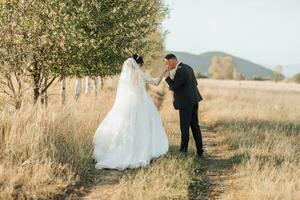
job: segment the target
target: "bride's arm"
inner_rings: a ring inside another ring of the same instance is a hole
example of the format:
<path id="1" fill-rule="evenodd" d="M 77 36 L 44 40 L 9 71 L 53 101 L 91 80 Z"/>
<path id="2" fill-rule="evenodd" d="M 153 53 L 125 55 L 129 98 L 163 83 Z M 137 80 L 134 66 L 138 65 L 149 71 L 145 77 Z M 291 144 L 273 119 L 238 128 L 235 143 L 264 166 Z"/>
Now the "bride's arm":
<path id="1" fill-rule="evenodd" d="M 167 71 L 168 70 L 164 70 L 159 77 L 156 78 L 154 85 L 159 85 L 161 82 L 164 76 Z"/>
<path id="2" fill-rule="evenodd" d="M 153 85 L 157 85 L 155 86 L 159 85 L 164 76 L 164 75 L 167 71 L 168 70 L 164 70 L 160 76 L 156 78 L 153 78 L 148 75 L 144 74 L 144 80 L 148 83 L 152 84 Z"/>

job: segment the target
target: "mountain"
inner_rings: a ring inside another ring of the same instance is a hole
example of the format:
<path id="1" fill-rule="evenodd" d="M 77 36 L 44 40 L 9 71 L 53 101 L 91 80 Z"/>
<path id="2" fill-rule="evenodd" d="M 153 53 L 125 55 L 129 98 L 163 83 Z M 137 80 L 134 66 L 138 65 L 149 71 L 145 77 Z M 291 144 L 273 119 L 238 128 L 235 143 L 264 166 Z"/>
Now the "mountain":
<path id="1" fill-rule="evenodd" d="M 195 69 L 200 69 L 201 74 L 209 74 L 208 69 L 211 63 L 211 58 L 214 56 L 230 56 L 233 58 L 234 64 L 235 62 L 237 72 L 241 73 L 248 79 L 250 79 L 255 76 L 264 78 L 268 78 L 272 73 L 272 70 L 268 69 L 261 65 L 257 64 L 245 59 L 222 52 L 215 51 L 213 52 L 207 52 L 199 55 L 191 54 L 186 52 L 168 51 L 168 53 L 172 53 L 176 55 L 178 59 L 191 66 Z"/>

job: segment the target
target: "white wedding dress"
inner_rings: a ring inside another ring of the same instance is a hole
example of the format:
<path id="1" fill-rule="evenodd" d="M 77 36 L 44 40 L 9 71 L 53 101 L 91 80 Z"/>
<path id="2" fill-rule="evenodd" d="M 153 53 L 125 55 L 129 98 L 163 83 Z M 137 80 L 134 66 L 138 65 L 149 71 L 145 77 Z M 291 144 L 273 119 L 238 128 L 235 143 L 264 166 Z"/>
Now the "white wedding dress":
<path id="1" fill-rule="evenodd" d="M 156 80 L 146 75 L 141 71 L 139 66 L 134 59 L 130 58 L 124 62 L 118 85 L 116 97 L 114 104 L 112 108 L 97 129 L 93 139 L 94 147 L 93 155 L 97 162 L 96 164 L 96 168 L 101 169 L 105 168 L 122 170 L 126 168 L 133 168 L 147 166 L 150 162 L 152 158 L 158 157 L 167 153 L 169 146 L 168 140 L 161 121 L 159 113 L 150 97 L 146 92 L 145 85 L 145 81 L 156 84 Z"/>

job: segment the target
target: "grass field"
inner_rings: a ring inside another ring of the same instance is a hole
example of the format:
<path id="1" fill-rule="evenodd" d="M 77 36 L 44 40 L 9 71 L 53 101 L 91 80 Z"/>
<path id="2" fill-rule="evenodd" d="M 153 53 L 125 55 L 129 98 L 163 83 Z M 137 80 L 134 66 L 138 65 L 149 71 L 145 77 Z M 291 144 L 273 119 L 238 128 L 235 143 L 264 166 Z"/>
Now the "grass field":
<path id="1" fill-rule="evenodd" d="M 62 107 L 59 102 L 59 93 L 58 84 L 51 88 L 49 105 L 47 109 L 38 107 L 24 106 L 20 111 L 16 112 L 6 107 L 1 108 L 0 119 L 0 199 L 132 199 L 297 199 L 300 195 L 300 169 L 299 165 L 300 151 L 300 85 L 289 83 L 221 81 L 205 80 L 199 80 L 200 89 L 205 99 L 200 105 L 202 127 L 206 152 L 204 158 L 200 160 L 194 157 L 195 153 L 195 147 L 192 139 L 189 148 L 189 155 L 183 156 L 177 152 L 180 139 L 178 114 L 172 107 L 170 93 L 165 89 L 165 94 L 160 111 L 163 122 L 170 141 L 170 152 L 165 156 L 153 161 L 149 167 L 140 169 L 122 171 L 96 170 L 91 156 L 93 134 L 101 121 L 112 106 L 115 93 L 115 84 L 108 81 L 104 89 L 100 91 L 98 96 L 82 97 L 76 103 L 73 99 L 73 81 L 68 81 L 68 100 L 66 105 Z"/>
<path id="2" fill-rule="evenodd" d="M 221 199 L 298 199 L 300 196 L 300 170 L 299 166 L 300 156 L 300 86 L 295 84 L 264 82 L 229 82 L 223 83 L 219 81 L 209 81 L 203 83 L 206 96 L 208 101 L 205 105 L 207 110 L 206 117 L 219 133 L 225 137 L 223 143 L 227 145 L 229 153 L 232 157 L 238 158 L 239 164 L 234 165 L 234 171 L 229 182 L 229 189 L 221 195 Z"/>

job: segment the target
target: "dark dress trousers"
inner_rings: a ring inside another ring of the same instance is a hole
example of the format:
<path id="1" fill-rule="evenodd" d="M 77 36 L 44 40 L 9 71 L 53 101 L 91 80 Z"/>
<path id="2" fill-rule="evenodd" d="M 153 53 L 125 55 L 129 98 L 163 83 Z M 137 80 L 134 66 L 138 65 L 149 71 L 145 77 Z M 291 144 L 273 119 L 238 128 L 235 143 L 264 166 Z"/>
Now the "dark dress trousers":
<path id="1" fill-rule="evenodd" d="M 181 142 L 180 151 L 187 152 L 189 139 L 189 126 L 191 128 L 196 145 L 198 155 L 203 155 L 203 147 L 201 130 L 199 125 L 198 116 L 198 103 L 203 99 L 197 87 L 198 83 L 196 78 L 194 74 L 194 70 L 188 65 L 181 63 L 178 65 L 173 81 L 169 76 L 165 79 L 169 86 L 170 90 L 172 90 L 174 97 L 173 104 L 175 109 L 179 111 L 180 120 L 181 138 Z"/>

